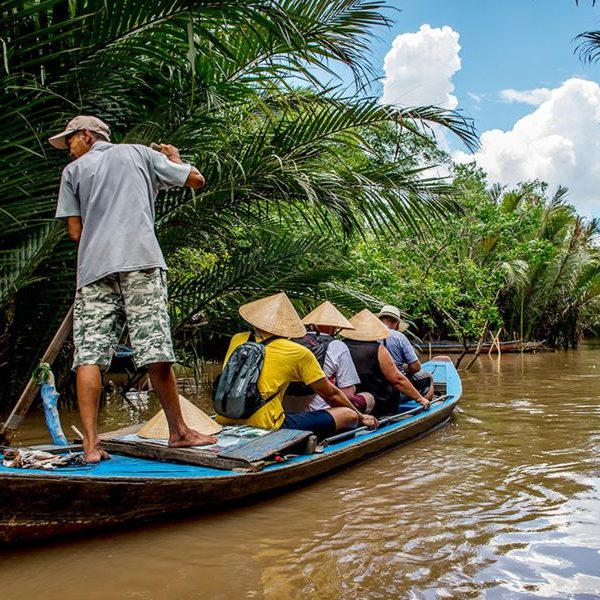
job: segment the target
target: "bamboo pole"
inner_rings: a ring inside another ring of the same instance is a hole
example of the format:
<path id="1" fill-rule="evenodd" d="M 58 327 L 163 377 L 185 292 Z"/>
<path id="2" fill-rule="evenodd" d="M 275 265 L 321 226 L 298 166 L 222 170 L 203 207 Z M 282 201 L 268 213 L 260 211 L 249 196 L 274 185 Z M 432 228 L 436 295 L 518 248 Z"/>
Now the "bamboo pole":
<path id="1" fill-rule="evenodd" d="M 487 319 L 484 325 L 483 330 L 478 342 L 475 354 L 471 360 L 466 367 L 468 371 L 475 362 L 481 353 L 483 342 L 488 331 L 488 326 L 489 322 Z"/>
<path id="2" fill-rule="evenodd" d="M 490 357 L 495 346 L 500 357 L 501 353 L 501 347 L 499 339 L 503 328 L 501 326 L 500 328 L 495 336 L 492 336 L 492 342 L 490 346 L 490 348 L 488 354 Z"/>
<path id="3" fill-rule="evenodd" d="M 9 445 L 14 433 L 22 423 L 39 389 L 39 385 L 32 376 L 12 411 L 0 430 L 0 444 L 5 445 Z M 51 365 L 59 352 L 68 336 L 72 332 L 74 306 L 71 306 L 51 342 L 40 361 Z"/>

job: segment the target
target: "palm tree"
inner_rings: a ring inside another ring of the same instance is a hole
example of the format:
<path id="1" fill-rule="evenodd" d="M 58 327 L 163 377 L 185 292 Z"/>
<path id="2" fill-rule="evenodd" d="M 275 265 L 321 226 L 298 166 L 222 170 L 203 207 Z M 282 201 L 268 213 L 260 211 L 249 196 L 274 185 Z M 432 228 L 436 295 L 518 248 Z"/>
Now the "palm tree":
<path id="1" fill-rule="evenodd" d="M 596 62 L 600 57 L 600 31 L 593 30 L 581 33 L 576 38 L 579 43 L 577 49 L 579 53 L 581 60 L 585 62 L 592 63 Z M 592 0 L 592 6 L 595 6 L 596 1 Z M 579 5 L 579 0 L 575 0 L 576 4 Z"/>
<path id="2" fill-rule="evenodd" d="M 538 250 L 526 256 L 523 275 L 513 286 L 504 311 L 505 324 L 508 329 L 519 333 L 522 338 L 532 340 L 546 340 L 551 346 L 576 347 L 582 332 L 587 325 L 587 319 L 583 318 L 585 310 L 596 309 L 600 306 L 599 286 L 600 282 L 599 260 L 600 256 L 596 243 L 599 230 L 597 220 L 587 221 L 576 214 L 572 206 L 567 203 L 568 189 L 560 187 L 549 200 L 538 198 L 537 217 L 530 209 L 523 214 L 534 225 L 520 241 Z M 519 202 L 514 205 L 514 210 L 519 210 L 521 202 L 537 202 L 525 193 L 520 195 Z"/>
<path id="3" fill-rule="evenodd" d="M 261 219 L 277 217 L 290 228 L 302 222 L 307 241 L 314 240 L 315 231 L 342 239 L 367 225 L 378 226 L 392 213 L 401 221 L 412 221 L 415 207 L 424 215 L 428 208 L 439 211 L 453 204 L 439 195 L 439 182 L 423 180 L 418 169 L 386 168 L 358 173 L 340 158 L 342 148 L 352 146 L 370 152 L 362 132 L 393 122 L 422 137 L 424 122 L 436 123 L 451 129 L 468 144 L 474 145 L 473 128 L 458 114 L 431 107 L 396 109 L 381 106 L 377 100 L 349 95 L 322 84 L 316 73 L 333 73 L 337 62 L 352 69 L 357 89 L 364 89 L 372 73 L 366 53 L 372 28 L 389 25 L 383 0 L 123 0 L 115 12 L 102 0 L 5 0 L 0 6 L 3 48 L 1 133 L 5 144 L 0 170 L 0 304 L 4 311 L 1 333 L 11 349 L 7 380 L 17 391 L 71 301 L 75 250 L 52 218 L 63 156 L 48 147 L 44 139 L 75 113 L 99 114 L 111 124 L 116 141 L 143 143 L 166 140 L 182 148 L 182 155 L 200 166 L 207 177 L 208 191 L 200 197 L 189 191 L 167 193 L 159 198 L 157 227 L 170 264 L 176 263 L 182 249 L 198 249 L 219 259 L 213 270 L 173 287 L 174 317 L 180 323 L 231 294 L 236 300 L 257 292 L 258 270 L 251 268 L 248 256 L 239 250 L 247 230 L 260 231 Z M 283 274 L 277 249 L 288 241 L 284 230 L 257 247 L 263 286 L 280 287 L 306 275 L 310 294 L 331 293 L 326 280 L 333 271 L 323 267 L 319 283 L 308 262 L 282 261 L 288 270 Z M 237 274 L 228 279 L 216 274 L 229 270 Z M 236 282 L 229 288 L 222 287 L 225 280 Z M 202 287 L 202 299 L 191 292 Z M 271 270 L 264 264 L 272 256 Z"/>

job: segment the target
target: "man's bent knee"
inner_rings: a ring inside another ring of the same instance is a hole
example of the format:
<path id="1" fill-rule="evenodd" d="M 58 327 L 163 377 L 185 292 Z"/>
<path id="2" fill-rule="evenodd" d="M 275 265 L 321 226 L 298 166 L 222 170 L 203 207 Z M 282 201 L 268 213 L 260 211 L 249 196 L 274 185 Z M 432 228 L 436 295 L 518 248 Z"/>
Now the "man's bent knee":
<path id="1" fill-rule="evenodd" d="M 328 410 L 329 413 L 333 416 L 337 431 L 347 429 L 354 429 L 358 424 L 358 416 L 356 412 L 349 408 L 343 407 L 335 407 Z"/>

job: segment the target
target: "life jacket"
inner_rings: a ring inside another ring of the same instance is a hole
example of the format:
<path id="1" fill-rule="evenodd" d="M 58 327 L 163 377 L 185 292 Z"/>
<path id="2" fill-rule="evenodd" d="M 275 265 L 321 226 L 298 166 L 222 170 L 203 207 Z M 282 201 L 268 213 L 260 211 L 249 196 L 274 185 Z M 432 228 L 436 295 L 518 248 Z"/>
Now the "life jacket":
<path id="1" fill-rule="evenodd" d="M 331 342 L 335 339 L 333 336 L 316 332 L 308 332 L 305 336 L 298 338 L 292 338 L 291 341 L 295 342 L 309 349 L 315 356 L 321 367 L 323 367 L 328 347 Z M 311 387 L 301 382 L 293 382 L 288 387 L 286 391 L 286 395 L 299 396 L 310 396 L 315 394 Z"/>
<path id="2" fill-rule="evenodd" d="M 255 341 L 255 337 L 252 333 L 247 341 L 238 346 L 231 354 L 221 373 L 217 378 L 213 387 L 213 405 L 215 410 L 219 415 L 233 419 L 247 419 L 273 398 L 278 393 L 276 392 L 267 398 L 263 398 L 258 389 L 258 381 L 264 362 L 265 348 L 269 343 L 278 338 L 275 336 L 259 342 Z"/>

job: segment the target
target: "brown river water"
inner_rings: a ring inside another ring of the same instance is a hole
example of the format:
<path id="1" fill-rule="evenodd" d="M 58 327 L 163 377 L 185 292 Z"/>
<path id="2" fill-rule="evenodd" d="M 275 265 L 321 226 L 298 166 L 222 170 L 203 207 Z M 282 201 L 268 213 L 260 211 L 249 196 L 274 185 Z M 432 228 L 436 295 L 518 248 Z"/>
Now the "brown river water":
<path id="1" fill-rule="evenodd" d="M 503 355 L 500 361 L 483 356 L 469 372 L 463 373 L 464 396 L 450 424 L 428 436 L 359 465 L 286 493 L 225 512 L 22 549 L 4 549 L 0 556 L 0 581 L 5 599 L 183 599 L 192 598 L 225 599 L 246 598 L 287 599 L 488 598 L 493 599 L 600 598 L 600 345 L 589 345 L 577 351 L 530 355 Z M 115 427 L 136 415 L 135 403 L 122 409 L 112 402 L 103 410 L 104 428 Z M 33 417 L 19 440 L 23 444 L 40 439 L 39 422 Z M 65 431 L 75 416 L 63 415 Z"/>

